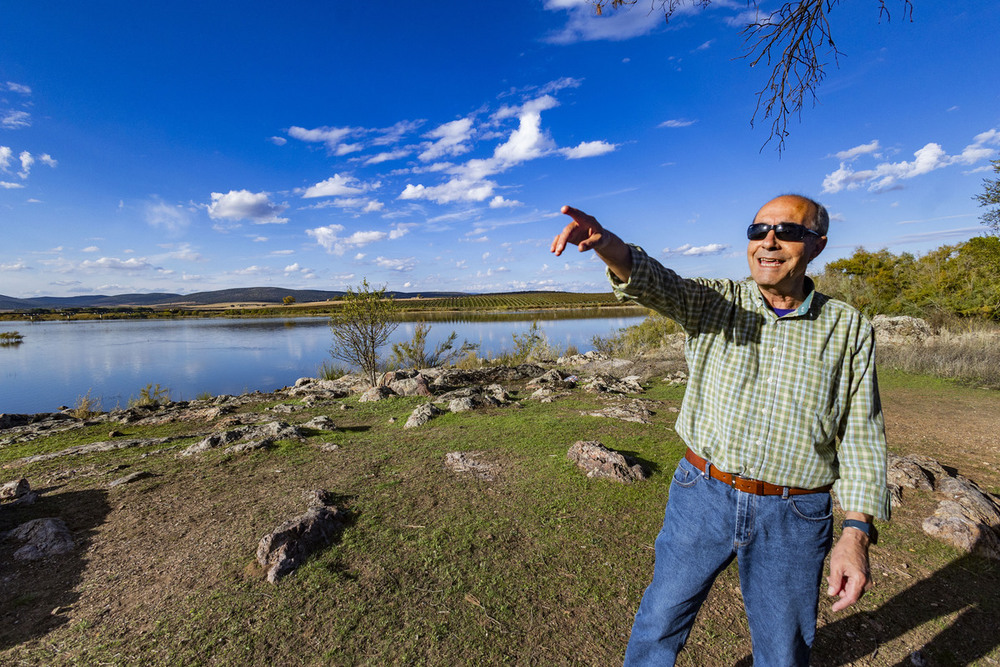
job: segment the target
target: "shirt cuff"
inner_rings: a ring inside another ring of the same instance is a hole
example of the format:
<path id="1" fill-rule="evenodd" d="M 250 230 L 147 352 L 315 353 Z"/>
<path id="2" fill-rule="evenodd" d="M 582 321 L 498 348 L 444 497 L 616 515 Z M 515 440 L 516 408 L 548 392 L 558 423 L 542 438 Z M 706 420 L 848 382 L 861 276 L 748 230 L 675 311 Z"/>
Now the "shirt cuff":
<path id="1" fill-rule="evenodd" d="M 649 281 L 648 256 L 641 247 L 631 244 L 627 244 L 631 254 L 631 269 L 628 281 L 623 281 L 607 267 L 606 272 L 616 298 L 620 301 L 634 300 L 642 295 Z"/>
<path id="2" fill-rule="evenodd" d="M 841 478 L 834 483 L 833 490 L 843 510 L 869 514 L 880 520 L 886 521 L 890 520 L 891 510 L 890 494 L 887 487 L 862 480 L 849 480 Z"/>

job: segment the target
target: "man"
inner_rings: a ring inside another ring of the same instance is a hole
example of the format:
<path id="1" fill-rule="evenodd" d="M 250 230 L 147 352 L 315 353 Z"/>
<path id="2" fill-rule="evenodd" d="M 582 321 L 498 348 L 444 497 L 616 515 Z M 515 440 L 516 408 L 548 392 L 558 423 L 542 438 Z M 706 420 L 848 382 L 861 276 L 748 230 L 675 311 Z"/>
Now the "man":
<path id="1" fill-rule="evenodd" d="M 807 665 L 814 635 L 822 565 L 833 539 L 830 489 L 836 492 L 847 517 L 831 556 L 828 594 L 839 598 L 832 607 L 835 612 L 854 604 L 869 586 L 868 545 L 876 538 L 872 518 L 889 519 L 889 502 L 885 478 L 886 446 L 874 364 L 874 335 L 871 325 L 855 308 L 816 292 L 805 270 L 826 246 L 829 217 L 822 205 L 799 195 L 784 195 L 764 204 L 748 229 L 747 255 L 752 279 L 741 283 L 727 280 L 684 279 L 601 226 L 594 217 L 566 205 L 561 211 L 573 219 L 553 241 L 551 251 L 560 256 L 568 243 L 595 252 L 608 266 L 608 274 L 618 299 L 636 301 L 677 321 L 685 331 L 689 381 L 675 429 L 689 447 L 674 473 L 662 529 L 656 540 L 654 575 L 637 612 L 625 658 L 626 665 L 672 665 L 716 576 L 736 557 L 752 641 L 755 667 Z"/>

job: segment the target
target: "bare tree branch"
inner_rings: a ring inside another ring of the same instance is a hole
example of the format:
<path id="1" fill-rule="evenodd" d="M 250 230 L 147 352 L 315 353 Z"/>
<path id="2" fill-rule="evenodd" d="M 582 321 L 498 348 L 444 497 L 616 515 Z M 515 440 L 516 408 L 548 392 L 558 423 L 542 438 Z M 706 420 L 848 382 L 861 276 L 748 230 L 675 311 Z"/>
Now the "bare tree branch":
<path id="1" fill-rule="evenodd" d="M 745 51 L 742 57 L 753 67 L 763 64 L 770 69 L 770 76 L 757 95 L 757 101 L 750 125 L 756 125 L 757 120 L 772 119 L 771 132 L 764 145 L 777 138 L 777 152 L 783 152 L 790 117 L 800 117 L 805 101 L 810 98 L 815 105 L 817 88 L 824 79 L 829 57 L 836 65 L 839 52 L 836 47 L 827 16 L 840 0 L 799 0 L 784 3 L 777 9 L 759 17 L 743 29 Z M 712 0 L 650 0 L 652 11 L 658 4 L 667 21 L 682 4 L 707 7 Z M 591 0 L 599 16 L 608 8 L 614 10 L 637 4 L 638 0 Z M 912 0 L 898 0 L 902 5 L 903 18 L 912 20 Z M 892 19 L 885 0 L 878 0 L 879 18 Z M 758 8 L 758 0 L 747 0 L 748 7 Z"/>

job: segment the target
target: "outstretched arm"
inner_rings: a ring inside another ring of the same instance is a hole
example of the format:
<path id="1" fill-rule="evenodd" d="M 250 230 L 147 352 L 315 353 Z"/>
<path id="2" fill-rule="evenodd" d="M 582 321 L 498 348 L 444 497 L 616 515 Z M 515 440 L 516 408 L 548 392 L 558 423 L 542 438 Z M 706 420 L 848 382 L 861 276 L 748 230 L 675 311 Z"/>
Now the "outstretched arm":
<path id="1" fill-rule="evenodd" d="M 561 212 L 571 217 L 572 221 L 553 240 L 551 251 L 557 256 L 561 255 L 567 244 L 576 244 L 581 252 L 593 249 L 617 277 L 624 282 L 628 282 L 632 267 L 631 250 L 621 239 L 601 226 L 594 217 L 570 206 L 563 206 Z"/>

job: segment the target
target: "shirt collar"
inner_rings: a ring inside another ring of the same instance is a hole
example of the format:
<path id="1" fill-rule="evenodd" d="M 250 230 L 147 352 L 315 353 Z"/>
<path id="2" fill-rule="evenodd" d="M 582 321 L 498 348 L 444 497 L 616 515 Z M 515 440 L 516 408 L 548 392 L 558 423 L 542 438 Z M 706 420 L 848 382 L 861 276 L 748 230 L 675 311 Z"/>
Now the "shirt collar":
<path id="1" fill-rule="evenodd" d="M 799 307 L 784 317 L 798 317 L 808 314 L 811 308 L 815 291 L 814 281 L 807 276 L 804 279 L 804 288 L 806 295 Z M 754 298 L 759 308 L 763 309 L 775 316 L 777 315 L 770 307 L 764 297 L 758 285 L 751 279 L 748 281 L 753 287 Z"/>

